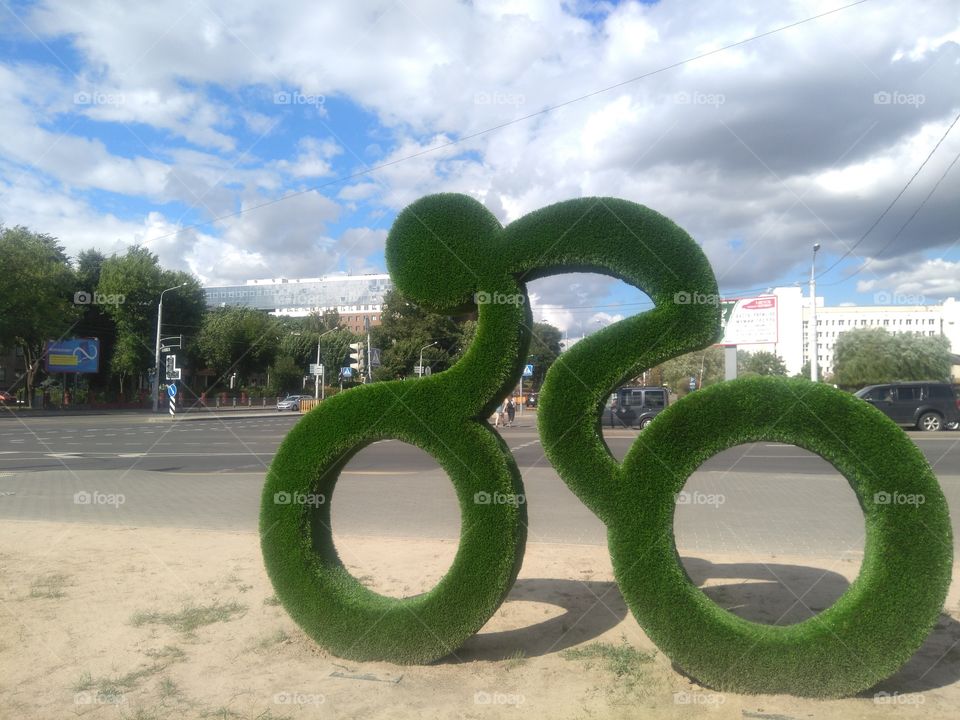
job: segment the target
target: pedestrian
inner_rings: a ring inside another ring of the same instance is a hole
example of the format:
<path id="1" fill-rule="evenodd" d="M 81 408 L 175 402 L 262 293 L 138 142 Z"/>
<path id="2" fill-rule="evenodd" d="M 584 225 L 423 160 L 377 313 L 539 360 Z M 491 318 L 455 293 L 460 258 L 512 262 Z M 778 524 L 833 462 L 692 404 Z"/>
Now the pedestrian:
<path id="1" fill-rule="evenodd" d="M 494 427 L 500 427 L 503 420 L 503 407 L 500 405 L 498 405 L 494 412 Z"/>
<path id="2" fill-rule="evenodd" d="M 514 421 L 516 409 L 515 404 L 511 396 L 507 400 L 506 410 L 508 421 L 508 426 L 512 426 Z"/>

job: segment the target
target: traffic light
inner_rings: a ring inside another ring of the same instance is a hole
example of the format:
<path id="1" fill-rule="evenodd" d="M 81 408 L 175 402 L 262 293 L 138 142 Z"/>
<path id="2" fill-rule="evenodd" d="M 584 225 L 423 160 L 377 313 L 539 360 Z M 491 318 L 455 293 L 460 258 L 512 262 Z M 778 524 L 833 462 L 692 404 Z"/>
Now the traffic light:
<path id="1" fill-rule="evenodd" d="M 362 375 L 364 368 L 364 351 L 363 353 L 364 343 L 361 342 L 357 343 L 352 343 L 349 345 L 350 351 L 348 358 L 348 364 L 350 368 L 354 370 L 357 375 Z"/>

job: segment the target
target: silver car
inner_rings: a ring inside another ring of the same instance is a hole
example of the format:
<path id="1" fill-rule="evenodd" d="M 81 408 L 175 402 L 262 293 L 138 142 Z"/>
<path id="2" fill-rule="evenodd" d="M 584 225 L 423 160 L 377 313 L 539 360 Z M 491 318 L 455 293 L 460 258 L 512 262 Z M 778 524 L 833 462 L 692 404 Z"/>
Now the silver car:
<path id="1" fill-rule="evenodd" d="M 304 399 L 311 399 L 311 396 L 305 395 L 290 395 L 285 398 L 277 402 L 277 411 L 287 410 L 296 411 L 300 411 L 300 401 Z"/>

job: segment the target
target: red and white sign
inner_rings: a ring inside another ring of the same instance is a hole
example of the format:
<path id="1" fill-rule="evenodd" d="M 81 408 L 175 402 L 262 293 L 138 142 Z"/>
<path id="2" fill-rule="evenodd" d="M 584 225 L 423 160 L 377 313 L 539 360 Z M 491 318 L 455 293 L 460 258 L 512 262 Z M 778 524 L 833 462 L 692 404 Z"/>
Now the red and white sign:
<path id="1" fill-rule="evenodd" d="M 777 299 L 774 295 L 765 297 L 724 300 L 721 303 L 723 310 L 723 336 L 718 345 L 739 345 L 776 343 L 778 339 L 777 317 Z"/>

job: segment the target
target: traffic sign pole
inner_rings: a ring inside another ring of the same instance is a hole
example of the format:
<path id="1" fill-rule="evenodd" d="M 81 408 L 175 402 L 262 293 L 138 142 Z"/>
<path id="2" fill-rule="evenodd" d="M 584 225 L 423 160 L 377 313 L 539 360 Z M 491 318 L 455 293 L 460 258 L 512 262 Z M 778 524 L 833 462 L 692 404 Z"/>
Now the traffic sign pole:
<path id="1" fill-rule="evenodd" d="M 177 393 L 177 388 L 176 381 L 175 381 L 167 386 L 167 391 L 169 398 L 169 412 L 172 417 L 176 416 Z"/>

